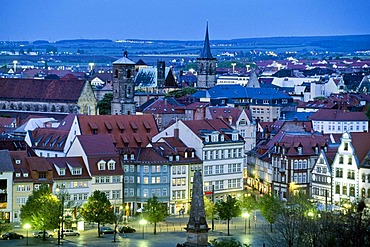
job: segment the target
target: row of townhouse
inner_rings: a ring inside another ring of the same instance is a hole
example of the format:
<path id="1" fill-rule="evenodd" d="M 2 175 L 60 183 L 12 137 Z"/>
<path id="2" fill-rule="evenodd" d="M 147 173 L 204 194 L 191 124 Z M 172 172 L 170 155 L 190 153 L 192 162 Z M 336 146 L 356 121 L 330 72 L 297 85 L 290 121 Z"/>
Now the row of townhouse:
<path id="1" fill-rule="evenodd" d="M 247 165 L 248 169 L 246 183 L 262 193 L 273 193 L 284 201 L 291 195 L 299 191 L 309 195 L 316 201 L 328 207 L 333 205 L 342 207 L 346 204 L 364 199 L 366 203 L 370 203 L 370 132 L 346 132 L 342 134 L 315 132 L 307 123 L 303 125 L 296 121 L 283 124 L 275 135 L 264 144 L 259 145 L 258 149 L 249 152 L 247 158 Z M 304 126 L 301 130 L 297 126 Z M 287 125 L 291 125 L 288 129 Z"/>
<path id="2" fill-rule="evenodd" d="M 349 203 L 364 199 L 368 205 L 370 201 L 370 133 L 346 133 L 341 136 L 340 142 L 330 148 L 328 152 L 321 152 L 315 165 L 312 170 L 312 197 L 323 204 L 329 205 L 344 206 Z"/>
<path id="3" fill-rule="evenodd" d="M 245 168 L 244 139 L 222 119 L 178 121 L 159 134 L 153 116 L 134 116 L 130 115 L 98 116 L 68 115 L 57 128 L 38 128 L 27 133 L 26 140 L 29 146 L 28 152 L 9 152 L 8 167 L 2 163 L 0 167 L 8 172 L 0 174 L 0 203 L 1 218 L 13 222 L 19 222 L 20 207 L 26 202 L 29 195 L 42 183 L 49 183 L 51 191 L 55 193 L 57 188 L 62 189 L 70 195 L 69 200 L 78 206 L 85 202 L 92 191 L 99 190 L 105 192 L 114 207 L 116 214 L 124 210 L 127 216 L 141 211 L 147 200 L 155 195 L 168 206 L 170 213 L 175 214 L 181 209 L 188 211 L 190 207 L 192 180 L 195 170 L 202 170 L 204 175 L 204 189 L 209 192 L 214 190 L 215 199 L 221 198 L 226 194 L 238 195 L 243 190 L 243 172 Z"/>

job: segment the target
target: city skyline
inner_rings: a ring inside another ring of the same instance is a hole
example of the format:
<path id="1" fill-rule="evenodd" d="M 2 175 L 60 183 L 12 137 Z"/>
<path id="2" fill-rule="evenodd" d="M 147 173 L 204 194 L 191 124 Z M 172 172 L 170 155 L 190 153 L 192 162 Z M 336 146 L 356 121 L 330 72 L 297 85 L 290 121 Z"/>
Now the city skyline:
<path id="1" fill-rule="evenodd" d="M 127 1 L 109 0 L 105 1 L 91 0 L 72 1 L 74 0 L 56 1 L 37 0 L 33 1 L 22 0 L 18 1 L 3 0 L 0 12 L 0 40 L 7 41 L 28 41 L 41 40 L 54 41 L 66 39 L 110 39 L 114 40 L 127 39 L 172 40 L 203 40 L 206 23 L 209 22 L 210 39 L 217 40 L 264 37 L 315 36 L 348 35 L 369 34 L 367 24 L 370 20 L 370 16 L 365 13 L 370 7 L 370 2 L 361 0 L 350 4 L 344 0 L 337 0 L 334 6 L 331 2 L 318 0 L 306 1 L 295 0 L 277 1 L 261 1 L 253 0 L 249 1 L 237 0 L 231 2 L 227 1 L 196 1 L 192 0 L 179 2 L 164 0 L 154 3 L 148 0 L 138 1 Z"/>

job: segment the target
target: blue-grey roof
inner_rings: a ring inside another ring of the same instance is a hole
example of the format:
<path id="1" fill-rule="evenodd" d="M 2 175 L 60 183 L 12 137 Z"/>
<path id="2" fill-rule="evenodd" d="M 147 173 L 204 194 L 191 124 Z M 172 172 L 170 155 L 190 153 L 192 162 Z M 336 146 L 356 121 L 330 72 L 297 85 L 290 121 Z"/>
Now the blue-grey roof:
<path id="1" fill-rule="evenodd" d="M 202 51 L 200 55 L 200 58 L 213 58 L 212 54 L 211 54 L 209 38 L 208 29 L 208 23 L 207 23 L 205 39 Z"/>
<path id="2" fill-rule="evenodd" d="M 135 86 L 140 87 L 138 88 L 145 87 L 157 87 L 157 78 L 158 80 L 157 71 L 157 67 L 146 67 L 144 68 L 140 68 L 138 72 L 135 77 Z M 165 71 L 165 78 L 167 78 L 167 77 L 170 72 L 170 68 L 166 66 Z"/>
<path id="3" fill-rule="evenodd" d="M 14 169 L 9 152 L 8 150 L 0 150 L 0 172 L 14 172 Z"/>
<path id="4" fill-rule="evenodd" d="M 312 115 L 314 113 L 312 112 L 297 112 L 291 111 L 293 112 L 287 112 L 283 113 L 285 114 L 285 120 L 294 120 L 295 118 L 299 121 L 308 121 L 308 117 Z"/>
<path id="5" fill-rule="evenodd" d="M 121 58 L 113 62 L 113 64 L 124 64 L 131 65 L 135 65 L 135 62 L 131 61 L 131 60 L 124 56 L 124 57 Z"/>
<path id="6" fill-rule="evenodd" d="M 241 98 L 264 99 L 291 99 L 291 96 L 272 88 L 250 88 L 235 84 L 228 85 L 218 85 L 214 87 L 209 89 L 208 92 L 211 98 L 216 98 L 227 97 L 232 99 Z"/>

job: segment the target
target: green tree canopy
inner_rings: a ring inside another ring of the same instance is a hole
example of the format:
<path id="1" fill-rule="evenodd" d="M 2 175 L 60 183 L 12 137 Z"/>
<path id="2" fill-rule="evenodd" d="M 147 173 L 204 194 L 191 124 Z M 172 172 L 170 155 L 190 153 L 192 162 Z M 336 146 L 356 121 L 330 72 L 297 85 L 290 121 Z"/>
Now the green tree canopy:
<path id="1" fill-rule="evenodd" d="M 168 94 L 168 96 L 172 96 L 176 98 L 179 98 L 186 95 L 190 95 L 198 91 L 197 90 L 197 89 L 193 87 L 187 87 L 177 90 L 170 91 Z"/>
<path id="2" fill-rule="evenodd" d="M 214 220 L 216 214 L 217 214 L 216 210 L 215 203 L 209 199 L 205 196 L 204 197 L 204 202 L 206 217 L 206 219 L 209 219 Z M 214 225 L 211 226 L 214 228 Z M 212 222 L 214 222 L 213 220 Z M 213 228 L 212 230 L 214 230 Z"/>
<path id="3" fill-rule="evenodd" d="M 102 100 L 98 101 L 97 105 L 99 109 L 99 114 L 102 115 L 110 115 L 111 113 L 111 103 L 113 98 L 113 94 L 111 93 L 106 93 L 103 98 Z"/>
<path id="4" fill-rule="evenodd" d="M 262 215 L 266 220 L 266 221 L 270 223 L 270 229 L 272 232 L 272 224 L 277 220 L 280 215 L 282 211 L 283 205 L 279 198 L 273 195 L 265 195 L 259 199 L 259 207 Z"/>
<path id="5" fill-rule="evenodd" d="M 243 193 L 241 198 L 239 200 L 240 206 L 241 208 L 249 213 L 254 210 L 258 208 L 258 206 L 256 196 L 255 194 L 245 193 Z"/>
<path id="6" fill-rule="evenodd" d="M 80 213 L 85 220 L 89 222 L 94 222 L 98 224 L 98 235 L 100 238 L 100 225 L 103 224 L 110 223 L 114 223 L 116 219 L 113 208 L 110 202 L 107 198 L 104 192 L 102 192 L 98 190 L 97 190 L 93 192 L 93 193 L 88 199 L 86 203 L 82 205 Z"/>
<path id="7" fill-rule="evenodd" d="M 27 202 L 22 206 L 20 215 L 22 224 L 30 223 L 33 229 L 45 230 L 49 230 L 58 228 L 60 209 L 61 207 L 59 199 L 51 193 L 49 185 L 43 183 L 38 190 L 34 190 L 28 198 Z"/>
<path id="8" fill-rule="evenodd" d="M 165 217 L 169 216 L 168 215 L 167 209 L 166 205 L 159 201 L 157 197 L 153 195 L 153 198 L 148 199 L 147 204 L 144 206 L 143 211 L 143 217 L 150 222 L 154 224 L 154 234 L 156 234 L 156 227 L 158 222 L 164 221 Z"/>
<path id="9" fill-rule="evenodd" d="M 233 218 L 241 215 L 241 210 L 236 198 L 234 198 L 229 195 L 228 194 L 226 201 L 218 201 L 215 206 L 216 207 L 216 211 L 220 219 L 225 220 L 227 220 L 228 230 L 228 236 L 230 236 L 230 220 Z"/>

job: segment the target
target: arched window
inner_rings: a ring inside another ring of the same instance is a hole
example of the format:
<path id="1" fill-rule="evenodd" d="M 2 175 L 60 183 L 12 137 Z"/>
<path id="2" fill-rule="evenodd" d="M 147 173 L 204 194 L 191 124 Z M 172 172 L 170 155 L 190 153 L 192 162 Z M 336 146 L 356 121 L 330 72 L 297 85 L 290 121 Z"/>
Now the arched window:
<path id="1" fill-rule="evenodd" d="M 366 192 L 365 188 L 362 188 L 361 193 L 361 197 L 364 198 L 366 197 Z"/>

